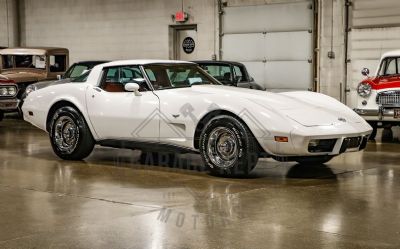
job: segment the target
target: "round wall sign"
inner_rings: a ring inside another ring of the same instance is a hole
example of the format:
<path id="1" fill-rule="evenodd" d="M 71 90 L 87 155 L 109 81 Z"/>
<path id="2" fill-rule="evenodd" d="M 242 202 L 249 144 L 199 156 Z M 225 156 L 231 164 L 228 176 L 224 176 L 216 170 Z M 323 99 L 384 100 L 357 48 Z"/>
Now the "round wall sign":
<path id="1" fill-rule="evenodd" d="M 182 43 L 182 47 L 185 53 L 189 54 L 193 52 L 195 48 L 195 43 L 194 39 L 190 37 L 186 37 L 183 41 Z"/>

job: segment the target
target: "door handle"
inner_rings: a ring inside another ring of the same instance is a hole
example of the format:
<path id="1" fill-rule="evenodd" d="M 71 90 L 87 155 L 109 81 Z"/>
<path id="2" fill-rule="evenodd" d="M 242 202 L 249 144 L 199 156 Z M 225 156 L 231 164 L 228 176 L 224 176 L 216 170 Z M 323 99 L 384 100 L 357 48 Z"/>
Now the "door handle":
<path id="1" fill-rule="evenodd" d="M 98 92 L 101 92 L 101 89 L 97 87 L 92 88 Z"/>

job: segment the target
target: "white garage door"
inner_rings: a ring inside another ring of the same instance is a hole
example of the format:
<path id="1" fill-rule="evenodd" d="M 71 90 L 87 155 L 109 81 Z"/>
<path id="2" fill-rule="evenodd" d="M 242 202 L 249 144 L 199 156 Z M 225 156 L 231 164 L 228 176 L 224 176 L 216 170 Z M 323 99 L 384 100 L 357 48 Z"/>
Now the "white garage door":
<path id="1" fill-rule="evenodd" d="M 350 61 L 348 64 L 348 87 L 350 91 L 347 96 L 347 104 L 351 107 L 356 107 L 358 98 L 356 90 L 357 84 L 365 77 L 360 74 L 362 68 L 366 67 L 370 69 L 371 74 L 375 74 L 381 55 L 386 52 L 392 50 L 400 49 L 400 0 L 353 0 L 350 9 L 350 24 L 351 30 L 349 34 L 348 48 Z"/>
<path id="2" fill-rule="evenodd" d="M 224 9 L 224 13 L 222 16 L 222 60 L 239 61 L 246 65 L 250 73 L 258 83 L 264 85 L 267 89 L 279 91 L 286 90 L 308 90 L 313 88 L 313 66 L 312 62 L 313 54 L 313 14 L 312 1 L 246 6 L 229 6 L 229 0 L 227 5 Z"/>

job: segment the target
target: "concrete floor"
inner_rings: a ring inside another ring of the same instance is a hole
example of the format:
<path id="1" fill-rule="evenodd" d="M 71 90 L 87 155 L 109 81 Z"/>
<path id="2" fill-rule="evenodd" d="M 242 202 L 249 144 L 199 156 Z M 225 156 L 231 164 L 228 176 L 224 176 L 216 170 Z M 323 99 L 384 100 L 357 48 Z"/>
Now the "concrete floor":
<path id="1" fill-rule="evenodd" d="M 291 163 L 278 163 L 271 160 L 262 160 L 249 179 L 226 179 L 209 176 L 199 164 L 197 156 L 187 156 L 194 169 L 190 170 L 142 165 L 138 164 L 139 152 L 134 151 L 99 148 L 84 162 L 70 162 L 60 160 L 52 153 L 48 139 L 45 133 L 20 120 L 7 119 L 0 124 L 0 248 L 223 248 L 400 248 L 400 144 L 370 143 L 366 151 L 339 156 L 325 166 L 313 167 L 304 167 Z"/>

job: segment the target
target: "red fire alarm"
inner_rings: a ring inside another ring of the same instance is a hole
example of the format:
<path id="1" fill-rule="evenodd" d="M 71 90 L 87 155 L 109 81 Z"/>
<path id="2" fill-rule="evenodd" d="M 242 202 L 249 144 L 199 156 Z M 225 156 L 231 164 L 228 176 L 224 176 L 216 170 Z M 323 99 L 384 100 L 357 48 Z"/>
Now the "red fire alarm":
<path id="1" fill-rule="evenodd" d="M 188 14 L 182 11 L 179 11 L 175 13 L 175 21 L 178 22 L 183 22 L 187 21 L 188 18 Z"/>

